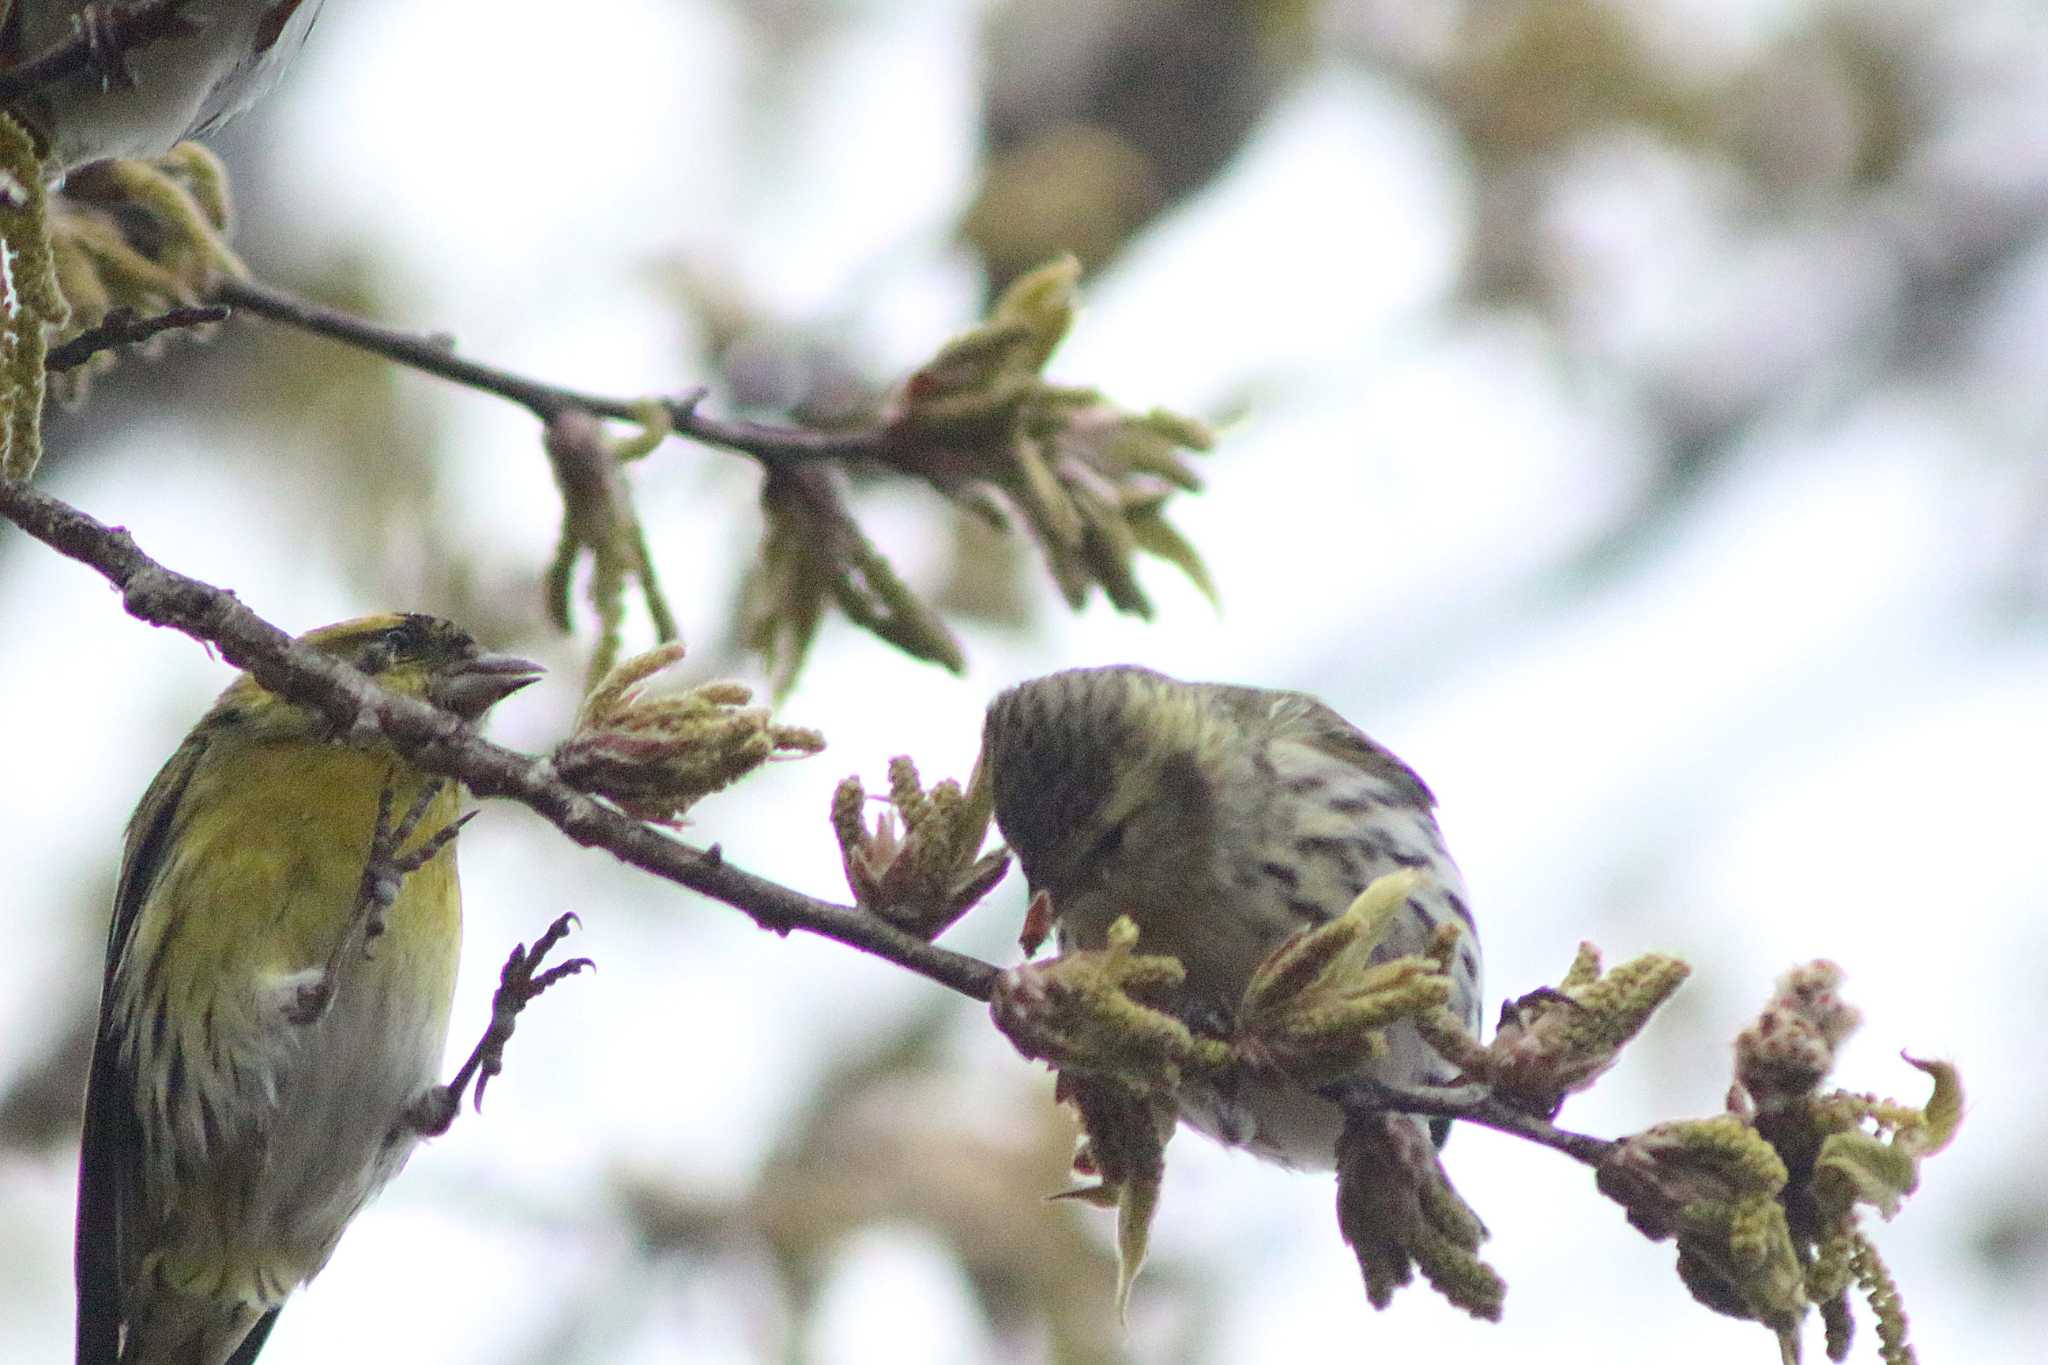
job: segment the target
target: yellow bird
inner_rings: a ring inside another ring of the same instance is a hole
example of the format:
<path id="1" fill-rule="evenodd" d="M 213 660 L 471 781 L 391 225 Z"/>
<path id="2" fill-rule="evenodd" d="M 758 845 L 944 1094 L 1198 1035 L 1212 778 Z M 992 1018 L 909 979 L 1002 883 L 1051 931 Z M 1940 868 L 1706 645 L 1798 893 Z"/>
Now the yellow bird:
<path id="1" fill-rule="evenodd" d="M 460 792 L 386 748 L 353 746 L 323 717 L 274 695 L 246 674 L 229 686 L 152 782 L 130 822 L 113 915 L 81 1147 L 76 1251 L 78 1365 L 245 1365 L 256 1357 L 286 1297 L 325 1265 L 351 1218 L 403 1165 L 425 1126 L 415 1119 L 441 1063 L 460 945 L 460 895 L 452 847 Z M 539 676 L 538 664 L 485 652 L 457 626 L 425 615 L 384 615 L 328 626 L 301 639 L 393 689 L 473 719 Z"/>

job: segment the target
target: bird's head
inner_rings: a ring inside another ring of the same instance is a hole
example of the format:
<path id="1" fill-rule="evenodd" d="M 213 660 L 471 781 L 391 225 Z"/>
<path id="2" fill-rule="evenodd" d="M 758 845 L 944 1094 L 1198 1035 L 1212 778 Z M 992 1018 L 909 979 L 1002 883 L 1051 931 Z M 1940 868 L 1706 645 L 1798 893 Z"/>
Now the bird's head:
<path id="1" fill-rule="evenodd" d="M 1218 749 L 1231 738 L 1200 688 L 1139 667 L 1119 666 L 1063 671 L 1010 688 L 989 705 L 981 757 L 990 782 L 996 822 L 1033 888 L 1051 893 L 1056 914 L 1062 901 L 1100 885 L 1115 890 L 1117 882 L 1172 878 L 1176 860 L 1207 835 L 1214 816 Z"/>
<path id="2" fill-rule="evenodd" d="M 378 614 L 330 625 L 303 634 L 297 642 L 355 667 L 389 690 L 425 701 L 474 721 L 509 695 L 538 680 L 544 671 L 540 665 L 521 658 L 486 652 L 467 632 L 446 620 L 422 614 Z M 255 721 L 281 730 L 294 724 L 313 726 L 312 720 L 245 674 L 225 691 L 213 711 L 216 717 Z"/>

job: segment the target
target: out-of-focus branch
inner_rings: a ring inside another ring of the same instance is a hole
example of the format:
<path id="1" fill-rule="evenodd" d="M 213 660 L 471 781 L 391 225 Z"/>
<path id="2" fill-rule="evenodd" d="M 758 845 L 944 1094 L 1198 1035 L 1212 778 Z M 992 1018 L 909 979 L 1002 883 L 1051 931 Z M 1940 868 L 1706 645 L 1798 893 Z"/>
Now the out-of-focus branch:
<path id="1" fill-rule="evenodd" d="M 46 371 L 61 373 L 77 368 L 103 352 L 148 341 L 165 332 L 219 323 L 231 315 L 226 306 L 176 307 L 145 317 L 124 309 L 114 309 L 99 323 L 49 351 L 44 363 Z"/>
<path id="2" fill-rule="evenodd" d="M 545 422 L 574 409 L 600 417 L 637 422 L 645 417 L 646 400 L 588 393 L 540 381 L 457 355 L 449 337 L 418 335 L 378 324 L 295 296 L 250 279 L 223 279 L 212 293 L 215 299 L 236 309 L 372 353 L 427 374 L 515 402 Z M 880 428 L 833 432 L 709 416 L 697 410 L 706 392 L 700 389 L 662 400 L 676 434 L 713 446 L 748 454 L 767 464 L 882 456 L 887 452 L 889 436 Z"/>

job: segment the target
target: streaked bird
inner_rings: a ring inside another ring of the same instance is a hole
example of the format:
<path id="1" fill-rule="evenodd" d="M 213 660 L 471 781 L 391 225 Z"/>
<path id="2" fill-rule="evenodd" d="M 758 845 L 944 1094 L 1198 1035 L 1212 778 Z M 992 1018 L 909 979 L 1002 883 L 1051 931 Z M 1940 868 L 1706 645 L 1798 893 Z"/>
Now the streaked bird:
<path id="1" fill-rule="evenodd" d="M 1139 951 L 1178 956 L 1187 971 L 1181 1011 L 1193 1023 L 1227 1033 L 1253 971 L 1273 948 L 1296 933 L 1339 916 L 1370 881 L 1401 868 L 1418 869 L 1426 879 L 1397 915 L 1377 956 L 1420 952 L 1442 923 L 1459 922 L 1468 930 L 1455 953 L 1451 1009 L 1477 1031 L 1481 959 L 1466 891 L 1433 817 L 1434 797 L 1415 772 L 1320 701 L 1297 692 L 1179 681 L 1145 668 L 1121 666 L 1064 671 L 1025 683 L 998 695 L 987 711 L 983 755 L 992 784 L 996 820 L 1034 891 L 1048 894 L 1062 949 L 1101 947 L 1115 919 L 1129 914 L 1140 930 Z M 1330 1168 L 1343 1118 L 1335 1106 L 1283 1078 L 1254 1077 L 1227 1093 L 1215 1087 L 1182 1087 L 1182 1118 L 1210 1136 L 1291 1167 Z M 1407 1023 L 1389 1029 L 1387 1056 L 1360 1064 L 1360 1074 L 1402 1082 L 1446 1081 L 1451 1069 Z"/>
<path id="2" fill-rule="evenodd" d="M 113 914 L 81 1144 L 76 1248 L 78 1365 L 241 1365 L 255 1359 L 286 1297 L 325 1265 L 354 1214 L 404 1165 L 419 1136 L 413 1108 L 437 1083 L 459 953 L 462 917 L 452 836 L 460 792 L 387 748 L 354 746 L 323 718 L 276 695 L 245 674 L 225 690 L 152 782 L 130 822 Z M 396 690 L 473 719 L 540 675 L 537 664 L 485 652 L 461 629 L 433 617 L 385 615 L 328 626 L 301 640 Z M 392 845 L 387 866 L 372 866 L 373 840 Z"/>

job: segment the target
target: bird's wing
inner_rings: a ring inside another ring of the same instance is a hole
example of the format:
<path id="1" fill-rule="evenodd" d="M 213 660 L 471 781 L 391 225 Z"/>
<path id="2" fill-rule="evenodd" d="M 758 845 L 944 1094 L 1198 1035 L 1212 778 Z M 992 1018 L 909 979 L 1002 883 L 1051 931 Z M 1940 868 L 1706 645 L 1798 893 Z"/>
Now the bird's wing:
<path id="1" fill-rule="evenodd" d="M 76 1365 L 116 1365 L 126 1312 L 125 1291 L 137 1268 L 130 1263 L 143 1197 L 144 1143 L 132 1071 L 122 1057 L 122 1041 L 109 1014 L 116 970 L 161 867 L 176 825 L 182 797 L 208 742 L 203 729 L 190 736 L 152 782 L 130 823 L 109 938 L 99 1022 L 88 1080 L 80 1154 L 74 1270 L 78 1297 Z"/>
<path id="2" fill-rule="evenodd" d="M 277 1320 L 282 1307 L 276 1307 L 267 1311 L 243 1339 L 225 1365 L 252 1365 L 263 1347 Z"/>
<path id="3" fill-rule="evenodd" d="M 1333 709 L 1308 694 L 1296 692 L 1272 692 L 1249 688 L 1230 687 L 1231 703 L 1248 711 L 1263 711 L 1284 735 L 1339 761 L 1355 766 L 1394 786 L 1404 796 L 1426 810 L 1434 806 L 1436 798 L 1418 774 L 1392 752 L 1378 744 Z"/>

